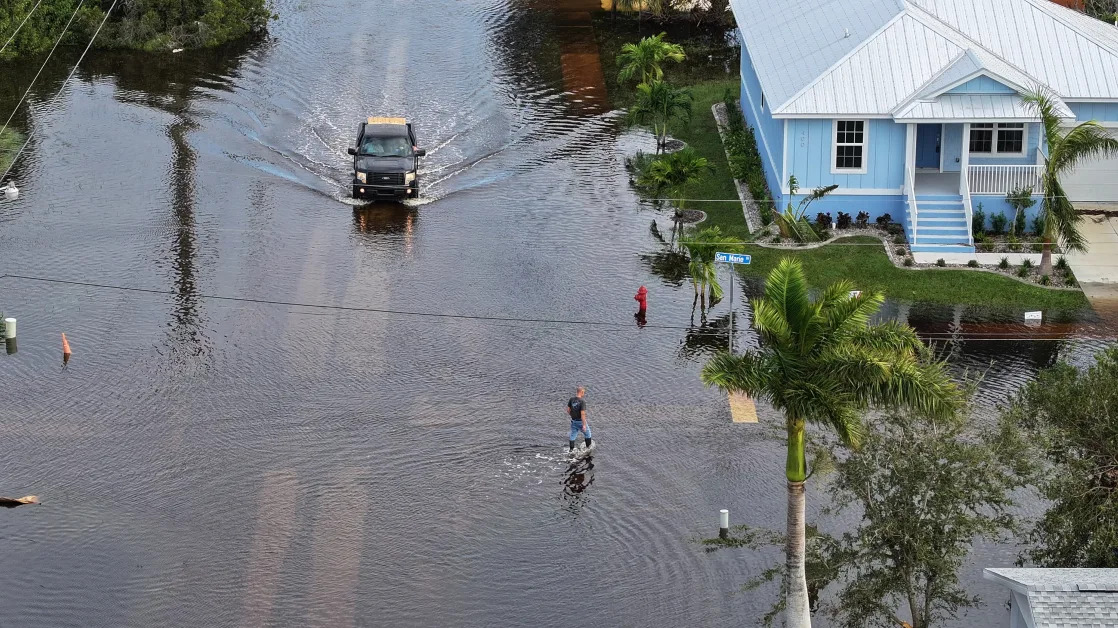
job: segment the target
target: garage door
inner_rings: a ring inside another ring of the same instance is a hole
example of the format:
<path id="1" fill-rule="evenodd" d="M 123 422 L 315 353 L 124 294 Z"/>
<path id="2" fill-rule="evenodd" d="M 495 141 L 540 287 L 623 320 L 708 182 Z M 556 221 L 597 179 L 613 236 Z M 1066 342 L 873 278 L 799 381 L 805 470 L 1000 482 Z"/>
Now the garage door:
<path id="1" fill-rule="evenodd" d="M 1118 202 L 1118 157 L 1110 157 L 1083 162 L 1073 171 L 1064 176 L 1062 183 L 1067 195 L 1072 201 L 1097 202 Z M 1111 134 L 1118 139 L 1118 129 L 1107 129 Z"/>

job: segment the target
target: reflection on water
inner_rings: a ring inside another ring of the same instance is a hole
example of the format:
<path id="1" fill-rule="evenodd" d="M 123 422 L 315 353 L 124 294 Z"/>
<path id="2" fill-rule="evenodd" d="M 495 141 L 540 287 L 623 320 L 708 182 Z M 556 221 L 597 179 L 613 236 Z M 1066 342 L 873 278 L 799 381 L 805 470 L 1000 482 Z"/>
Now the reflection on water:
<path id="1" fill-rule="evenodd" d="M 576 511 L 586 506 L 590 494 L 586 492 L 594 482 L 594 468 L 593 457 L 591 453 L 586 453 L 569 464 L 564 474 L 563 481 L 562 499 L 567 510 Z"/>
<path id="2" fill-rule="evenodd" d="M 359 234 L 402 234 L 409 239 L 414 235 L 415 223 L 420 212 L 415 208 L 399 203 L 376 203 L 359 207 L 353 209 L 354 227 Z"/>

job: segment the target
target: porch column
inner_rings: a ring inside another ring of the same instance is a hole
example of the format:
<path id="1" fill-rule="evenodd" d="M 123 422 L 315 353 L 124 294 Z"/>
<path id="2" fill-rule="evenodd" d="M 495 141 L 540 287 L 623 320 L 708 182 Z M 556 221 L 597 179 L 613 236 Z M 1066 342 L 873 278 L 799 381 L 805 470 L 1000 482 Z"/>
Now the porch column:
<path id="1" fill-rule="evenodd" d="M 964 194 L 964 189 L 967 184 L 967 178 L 969 175 L 969 154 L 970 132 L 971 124 L 968 122 L 963 124 L 962 148 L 960 161 L 961 165 L 960 186 L 960 195 Z"/>
<path id="2" fill-rule="evenodd" d="M 904 192 L 906 195 L 911 192 L 915 193 L 914 186 L 915 182 L 914 175 L 915 167 L 916 147 L 917 125 L 913 123 L 906 124 L 905 176 L 904 186 Z"/>

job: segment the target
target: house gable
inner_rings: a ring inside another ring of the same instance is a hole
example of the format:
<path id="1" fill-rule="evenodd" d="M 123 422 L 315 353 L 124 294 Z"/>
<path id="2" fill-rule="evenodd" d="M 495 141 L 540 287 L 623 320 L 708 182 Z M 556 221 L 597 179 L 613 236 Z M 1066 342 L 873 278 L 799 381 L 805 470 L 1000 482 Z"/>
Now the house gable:
<path id="1" fill-rule="evenodd" d="M 944 93 L 953 94 L 1012 94 L 1018 92 L 1014 88 L 988 75 L 981 75 L 967 81 L 962 84 L 948 90 Z"/>

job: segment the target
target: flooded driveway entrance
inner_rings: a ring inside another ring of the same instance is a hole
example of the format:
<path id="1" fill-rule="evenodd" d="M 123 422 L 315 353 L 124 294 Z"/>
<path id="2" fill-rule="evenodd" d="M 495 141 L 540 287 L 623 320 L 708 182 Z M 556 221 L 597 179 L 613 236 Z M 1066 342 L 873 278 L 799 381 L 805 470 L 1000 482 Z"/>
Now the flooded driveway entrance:
<path id="1" fill-rule="evenodd" d="M 731 424 L 726 400 L 697 381 L 702 360 L 723 345 L 724 326 L 689 329 L 692 288 L 649 267 L 651 215 L 629 190 L 621 159 L 630 149 L 617 112 L 586 104 L 582 87 L 599 87 L 581 35 L 571 37 L 554 10 L 531 3 L 445 0 L 380 2 L 279 0 L 271 39 L 242 47 L 150 59 L 121 54 L 92 55 L 57 108 L 43 104 L 62 74 L 38 87 L 29 122 L 41 130 L 18 169 L 21 199 L 0 205 L 0 275 L 0 308 L 19 317 L 19 352 L 2 358 L 0 490 L 8 494 L 38 494 L 45 503 L 0 513 L 0 595 L 7 623 L 21 627 L 194 625 L 239 626 L 743 625 L 760 615 L 770 600 L 737 589 L 768 563 L 759 557 L 703 553 L 692 539 L 715 531 L 718 508 L 730 508 L 734 522 L 782 526 L 784 511 L 783 453 L 757 426 Z M 348 199 L 350 143 L 359 121 L 370 115 L 407 115 L 425 148 L 422 199 L 414 204 L 356 206 Z M 1045 343 L 959 341 L 958 365 L 999 364 L 982 397 L 988 406 L 1058 355 L 1085 354 L 1102 341 L 1080 337 Z M 591 459 L 566 459 L 566 398 L 585 384 L 597 449 Z M 946 339 L 956 321 L 989 318 L 989 313 L 915 307 L 904 314 Z M 650 287 L 648 325 L 637 327 L 632 294 L 640 284 Z M 974 565 L 1010 562 L 1014 547 L 979 548 Z M 1004 611 L 992 596 L 968 621 L 1000 620 Z M 74 355 L 62 364 L 60 334 L 66 333 Z M 991 596 L 977 569 L 966 580 Z M 735 344 L 748 347 L 753 335 L 741 331 Z M 817 513 L 823 491 L 809 497 Z"/>

